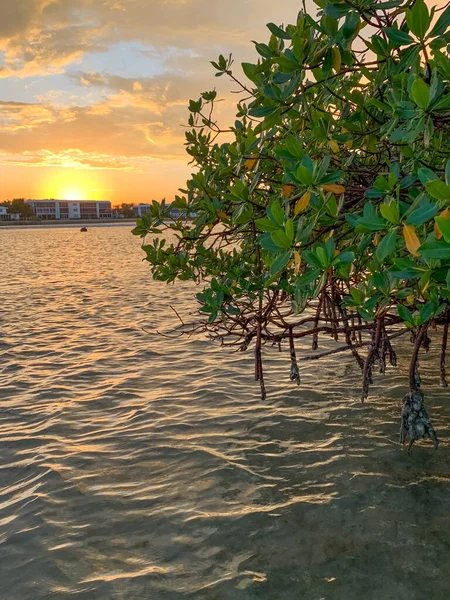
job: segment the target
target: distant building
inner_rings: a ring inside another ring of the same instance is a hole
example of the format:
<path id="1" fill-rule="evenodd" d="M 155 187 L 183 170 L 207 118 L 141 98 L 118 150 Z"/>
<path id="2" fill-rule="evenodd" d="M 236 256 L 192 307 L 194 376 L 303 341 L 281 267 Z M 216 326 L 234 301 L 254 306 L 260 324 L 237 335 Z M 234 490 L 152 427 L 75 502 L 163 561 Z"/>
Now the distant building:
<path id="1" fill-rule="evenodd" d="M 170 208 L 170 216 L 175 219 L 182 218 L 184 218 L 186 215 L 186 211 L 184 211 L 178 208 L 172 207 L 174 208 Z M 170 204 L 169 207 L 171 206 Z"/>
<path id="2" fill-rule="evenodd" d="M 111 202 L 107 201 L 91 201 L 79 200 L 77 201 L 46 199 L 44 200 L 26 200 L 25 203 L 31 206 L 35 216 L 43 220 L 86 219 L 84 220 L 99 219 L 107 219 L 112 218 Z"/>
<path id="3" fill-rule="evenodd" d="M 149 212 L 151 204 L 141 204 L 139 205 L 135 205 L 131 208 L 133 208 L 134 217 L 138 218 Z"/>
<path id="4" fill-rule="evenodd" d="M 0 220 L 6 221 L 15 220 L 19 220 L 20 218 L 20 214 L 16 213 L 8 213 L 8 211 L 7 207 L 1 206 L 0 207 Z"/>
<path id="5" fill-rule="evenodd" d="M 138 205 L 133 205 L 133 212 L 135 217 L 141 217 L 145 214 L 149 212 L 151 205 L 149 204 L 142 204 Z M 184 218 L 187 212 L 175 207 L 171 208 L 170 203 L 165 206 L 170 209 L 170 215 L 173 219 Z M 197 216 L 196 213 L 190 213 L 188 217 L 193 218 Z"/>

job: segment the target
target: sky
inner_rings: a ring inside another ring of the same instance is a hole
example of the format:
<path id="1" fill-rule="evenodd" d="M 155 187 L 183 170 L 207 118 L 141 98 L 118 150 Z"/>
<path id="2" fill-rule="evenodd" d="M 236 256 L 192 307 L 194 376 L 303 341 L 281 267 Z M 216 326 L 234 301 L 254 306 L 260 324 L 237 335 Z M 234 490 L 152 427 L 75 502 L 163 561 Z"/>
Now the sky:
<path id="1" fill-rule="evenodd" d="M 216 89 L 223 102 L 218 104 L 219 122 L 226 126 L 234 121 L 235 86 L 227 77 L 216 78 L 209 60 L 216 60 L 219 54 L 233 54 L 237 75 L 242 61 L 256 61 L 256 54 L 251 40 L 268 41 L 266 22 L 294 23 L 302 2 L 291 0 L 276 2 L 269 0 L 0 0 L 0 200 L 16 198 L 105 199 L 117 204 L 124 202 L 140 203 L 165 198 L 170 202 L 191 172 L 184 146 L 184 133 L 188 115 L 186 106 L 190 98 L 197 99 L 202 91 Z"/>

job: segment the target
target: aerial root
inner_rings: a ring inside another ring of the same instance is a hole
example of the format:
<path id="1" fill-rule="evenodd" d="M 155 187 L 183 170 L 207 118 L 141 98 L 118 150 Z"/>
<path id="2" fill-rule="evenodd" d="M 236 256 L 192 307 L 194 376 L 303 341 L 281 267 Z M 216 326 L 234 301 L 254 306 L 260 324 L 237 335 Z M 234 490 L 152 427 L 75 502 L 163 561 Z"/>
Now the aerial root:
<path id="1" fill-rule="evenodd" d="M 363 386 L 361 400 L 363 403 L 369 394 L 369 385 L 373 383 L 373 367 L 376 360 L 380 358 L 380 353 L 381 335 L 384 324 L 383 322 L 383 318 L 378 318 L 376 321 L 375 330 L 371 344 L 365 361 L 363 373 Z"/>
<path id="2" fill-rule="evenodd" d="M 403 407 L 401 419 L 400 434 L 400 443 L 404 445 L 409 437 L 408 453 L 415 441 L 422 438 L 429 437 L 433 442 L 435 450 L 438 448 L 439 442 L 424 404 L 424 398 L 423 393 L 419 390 L 413 390 L 405 395 L 403 399 Z"/>
<path id="3" fill-rule="evenodd" d="M 296 356 L 294 341 L 292 328 L 289 328 L 289 337 L 290 355 L 291 361 L 290 376 L 290 380 L 295 382 L 300 386 L 300 376 Z"/>
<path id="4" fill-rule="evenodd" d="M 449 325 L 446 321 L 444 328 L 442 339 L 441 353 L 440 360 L 440 370 L 441 374 L 440 383 L 441 387 L 445 388 L 449 386 L 446 380 L 446 368 L 445 364 L 446 354 L 447 341 L 448 337 L 448 331 Z"/>

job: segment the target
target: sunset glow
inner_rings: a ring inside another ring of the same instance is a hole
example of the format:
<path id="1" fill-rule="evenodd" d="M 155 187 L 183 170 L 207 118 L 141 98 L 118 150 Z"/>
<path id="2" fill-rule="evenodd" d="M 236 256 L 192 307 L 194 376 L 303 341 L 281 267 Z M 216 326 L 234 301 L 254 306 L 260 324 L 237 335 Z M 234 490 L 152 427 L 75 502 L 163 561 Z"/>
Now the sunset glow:
<path id="1" fill-rule="evenodd" d="M 62 169 L 50 169 L 44 170 L 45 178 L 40 180 L 41 193 L 40 197 L 61 199 L 68 200 L 96 200 L 101 199 L 110 192 L 107 190 L 103 190 L 103 177 L 93 170 L 85 170 L 73 168 L 66 168 Z"/>
<path id="2" fill-rule="evenodd" d="M 240 62 L 256 59 L 250 39 L 267 39 L 266 21 L 293 22 L 299 7 L 296 0 L 287 0 L 280 6 L 268 0 L 230 1 L 188 0 L 184 2 L 116 0 L 63 0 L 27 0 L 25 11 L 23 2 L 8 2 L 7 26 L 0 25 L 0 193 L 3 200 L 19 197 L 31 198 L 108 199 L 114 204 L 166 198 L 170 201 L 189 176 L 190 170 L 184 148 L 184 128 L 189 114 L 186 107 L 190 98 L 198 98 L 201 92 L 215 87 L 224 102 L 218 104 L 218 117 L 225 125 L 234 122 L 233 83 L 225 78 L 216 78 L 209 61 L 217 59 L 219 53 L 235 55 L 236 74 L 240 74 Z"/>
<path id="3" fill-rule="evenodd" d="M 86 196 L 85 192 L 79 189 L 70 189 L 66 191 L 64 191 L 58 195 L 59 200 L 60 199 L 71 200 L 83 200 L 87 199 Z"/>

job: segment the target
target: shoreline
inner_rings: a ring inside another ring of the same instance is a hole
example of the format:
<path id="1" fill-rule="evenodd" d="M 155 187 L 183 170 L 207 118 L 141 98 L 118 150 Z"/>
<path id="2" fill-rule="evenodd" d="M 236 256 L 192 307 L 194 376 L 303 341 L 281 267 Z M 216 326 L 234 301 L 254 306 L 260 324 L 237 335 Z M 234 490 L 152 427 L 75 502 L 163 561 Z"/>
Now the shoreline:
<path id="1" fill-rule="evenodd" d="M 135 225 L 136 221 L 135 219 L 127 219 L 83 220 L 65 220 L 43 221 L 39 223 L 27 221 L 0 221 L 0 231 L 2 228 L 9 229 L 13 228 L 20 229 L 50 228 L 53 227 L 69 227 L 67 228 L 85 227 L 89 228 L 96 227 L 104 227 L 120 225 L 125 226 Z"/>

